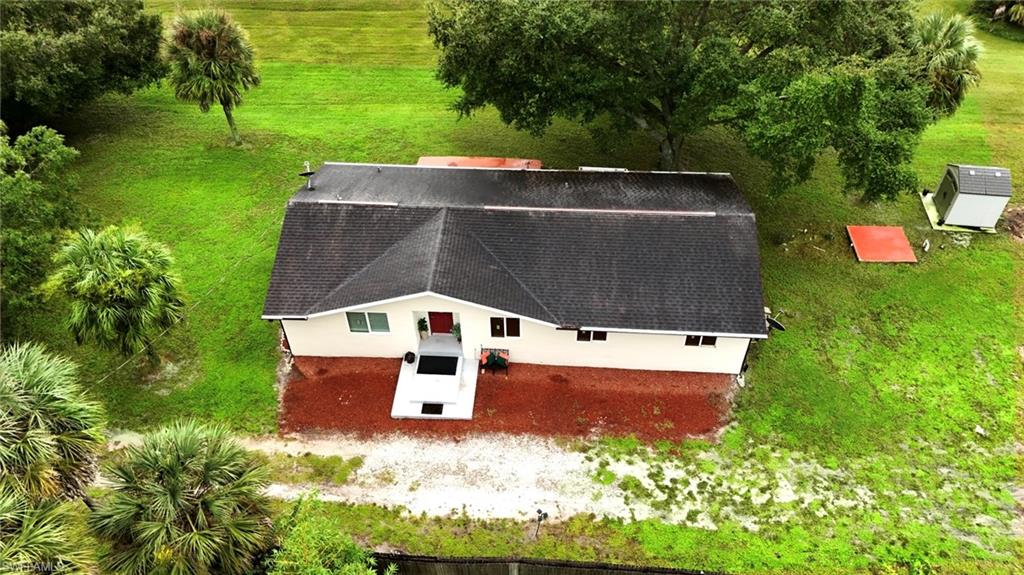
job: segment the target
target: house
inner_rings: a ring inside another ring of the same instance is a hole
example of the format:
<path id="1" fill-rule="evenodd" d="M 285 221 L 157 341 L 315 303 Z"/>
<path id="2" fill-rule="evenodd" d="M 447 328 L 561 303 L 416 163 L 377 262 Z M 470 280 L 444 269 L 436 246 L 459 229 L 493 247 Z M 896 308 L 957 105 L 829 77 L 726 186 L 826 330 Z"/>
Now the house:
<path id="1" fill-rule="evenodd" d="M 280 322 L 291 352 L 298 356 L 403 358 L 412 353 L 399 372 L 392 412 L 393 417 L 471 418 L 480 359 L 509 358 L 513 380 L 516 363 L 739 374 L 751 341 L 766 337 L 755 218 L 730 174 L 713 173 L 523 170 L 327 163 L 289 200 L 262 318 Z"/>

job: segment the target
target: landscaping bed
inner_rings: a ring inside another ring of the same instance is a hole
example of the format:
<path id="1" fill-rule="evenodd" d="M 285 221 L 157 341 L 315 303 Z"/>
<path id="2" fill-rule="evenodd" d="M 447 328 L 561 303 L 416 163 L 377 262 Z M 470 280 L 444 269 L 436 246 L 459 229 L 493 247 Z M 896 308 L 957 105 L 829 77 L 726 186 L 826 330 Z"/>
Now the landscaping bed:
<path id="1" fill-rule="evenodd" d="M 279 425 L 282 433 L 321 431 L 352 433 L 363 436 L 395 432 L 457 436 L 469 433 L 527 433 L 550 436 L 634 435 L 647 441 L 711 435 L 726 421 L 729 411 L 728 395 L 734 379 L 728 375 L 662 371 L 607 369 L 521 364 L 512 365 L 508 377 L 503 373 L 479 375 L 472 421 L 392 419 L 390 413 L 401 359 L 378 358 L 328 358 L 298 357 L 295 361 L 295 375 L 285 391 Z"/>

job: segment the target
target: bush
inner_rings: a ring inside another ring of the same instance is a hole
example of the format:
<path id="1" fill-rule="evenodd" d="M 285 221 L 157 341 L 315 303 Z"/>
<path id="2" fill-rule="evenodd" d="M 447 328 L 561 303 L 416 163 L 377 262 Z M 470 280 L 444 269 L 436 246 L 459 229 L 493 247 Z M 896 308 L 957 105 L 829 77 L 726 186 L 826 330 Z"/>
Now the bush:
<path id="1" fill-rule="evenodd" d="M 0 293 L 0 316 L 4 317 L 3 336 L 15 336 L 22 322 L 16 320 L 39 303 L 38 287 L 50 267 L 50 261 L 62 231 L 78 223 L 78 206 L 74 200 L 77 190 L 76 180 L 68 168 L 78 155 L 76 150 L 65 145 L 62 135 L 49 128 L 38 125 L 12 142 L 6 132 L 6 127 L 0 121 L 0 189 L 3 197 L 0 203 L 0 220 L 3 224 L 0 234 Z"/>
<path id="2" fill-rule="evenodd" d="M 321 511 L 322 504 L 314 499 L 303 499 L 296 502 L 292 512 L 279 527 L 284 533 L 281 547 L 273 554 L 269 571 L 270 575 L 376 575 L 375 561 L 371 554 L 361 548 L 348 536 L 342 533 Z M 390 575 L 396 573 L 393 564 L 385 571 Z"/>

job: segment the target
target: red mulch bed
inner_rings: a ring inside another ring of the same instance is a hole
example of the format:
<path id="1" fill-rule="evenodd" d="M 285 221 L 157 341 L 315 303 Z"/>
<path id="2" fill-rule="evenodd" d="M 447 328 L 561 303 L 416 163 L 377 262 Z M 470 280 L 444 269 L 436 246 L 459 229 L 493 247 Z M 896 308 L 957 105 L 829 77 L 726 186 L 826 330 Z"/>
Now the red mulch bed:
<path id="1" fill-rule="evenodd" d="M 507 380 L 503 373 L 479 375 L 472 421 L 392 419 L 390 414 L 401 359 L 295 357 L 297 375 L 290 381 L 284 395 L 279 427 L 283 433 L 320 431 L 353 433 L 364 436 L 394 432 L 452 436 L 489 432 L 526 433 L 548 436 L 633 435 L 645 440 L 670 439 L 713 433 L 725 422 L 729 407 L 725 397 L 732 383 L 732 376 L 700 373 L 568 367 L 513 363 Z"/>

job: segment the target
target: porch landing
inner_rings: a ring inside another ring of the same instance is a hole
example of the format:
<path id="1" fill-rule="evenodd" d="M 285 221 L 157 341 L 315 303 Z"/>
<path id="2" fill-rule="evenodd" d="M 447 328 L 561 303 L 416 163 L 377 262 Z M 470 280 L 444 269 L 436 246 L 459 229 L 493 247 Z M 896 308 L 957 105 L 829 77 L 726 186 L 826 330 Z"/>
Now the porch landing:
<path id="1" fill-rule="evenodd" d="M 462 348 L 453 335 L 432 335 L 420 343 L 417 356 L 413 363 L 401 362 L 391 410 L 391 417 L 395 418 L 467 420 L 472 419 L 477 379 L 477 364 L 474 360 L 467 365 L 462 356 Z M 422 359 L 429 356 L 458 359 L 455 375 L 434 375 L 418 373 L 418 368 Z M 423 407 L 430 404 L 439 408 L 440 413 L 431 413 Z"/>
<path id="2" fill-rule="evenodd" d="M 514 363 L 508 375 L 478 374 L 472 420 L 394 419 L 390 416 L 402 359 L 296 357 L 294 378 L 288 384 L 282 402 L 279 422 L 281 433 L 326 431 L 356 434 L 363 437 L 396 432 L 436 436 L 462 437 L 474 433 L 503 432 L 549 436 L 634 435 L 647 441 L 714 434 L 726 421 L 729 413 L 728 394 L 733 384 L 733 376 L 703 373 L 581 368 Z"/>

